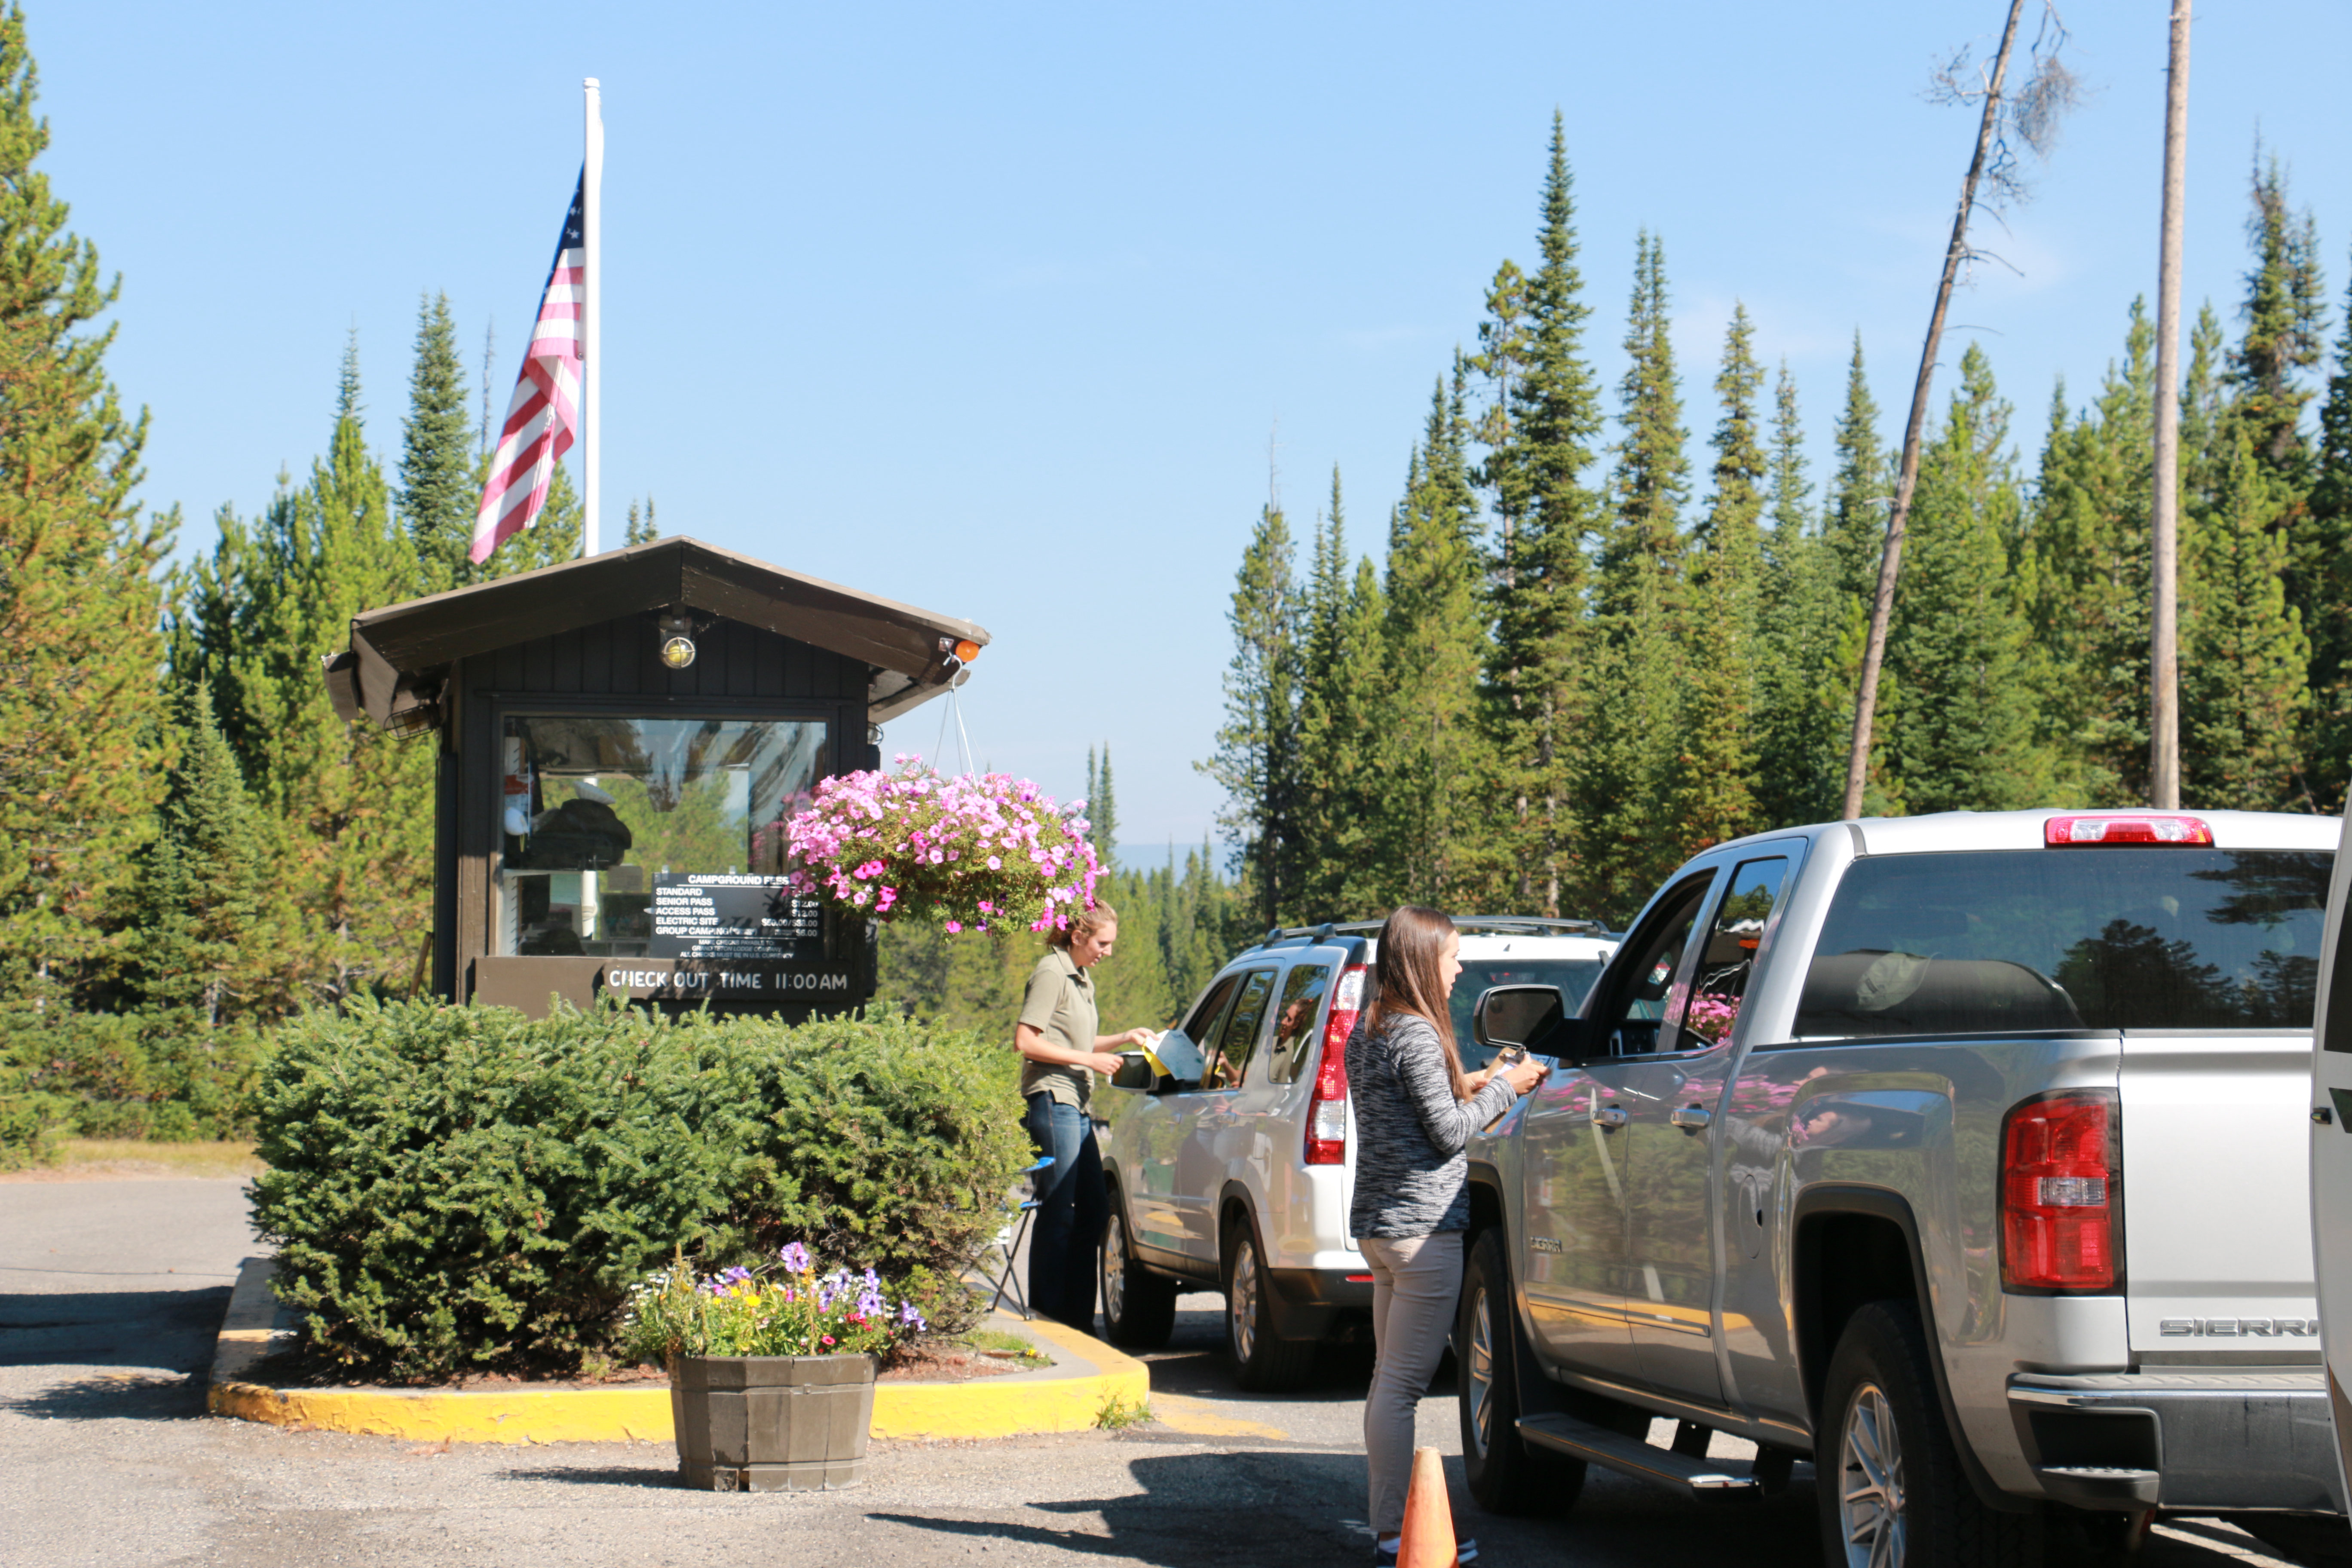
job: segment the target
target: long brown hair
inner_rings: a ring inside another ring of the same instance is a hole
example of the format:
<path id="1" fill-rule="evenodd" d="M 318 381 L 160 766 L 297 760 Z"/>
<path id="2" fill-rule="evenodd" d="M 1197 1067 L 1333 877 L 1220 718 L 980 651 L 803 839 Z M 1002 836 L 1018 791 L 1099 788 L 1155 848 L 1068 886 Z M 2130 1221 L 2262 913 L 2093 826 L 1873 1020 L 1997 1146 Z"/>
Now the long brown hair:
<path id="1" fill-rule="evenodd" d="M 1465 1074 L 1447 1005 L 1447 990 L 1440 967 L 1445 943 L 1456 931 L 1448 915 L 1431 908 L 1408 905 L 1397 908 L 1387 919 L 1379 933 L 1373 968 L 1373 995 L 1360 1024 L 1367 1040 L 1374 1037 L 1392 1012 L 1416 1015 L 1433 1026 L 1440 1039 L 1451 1087 L 1458 1101 L 1474 1097 Z"/>

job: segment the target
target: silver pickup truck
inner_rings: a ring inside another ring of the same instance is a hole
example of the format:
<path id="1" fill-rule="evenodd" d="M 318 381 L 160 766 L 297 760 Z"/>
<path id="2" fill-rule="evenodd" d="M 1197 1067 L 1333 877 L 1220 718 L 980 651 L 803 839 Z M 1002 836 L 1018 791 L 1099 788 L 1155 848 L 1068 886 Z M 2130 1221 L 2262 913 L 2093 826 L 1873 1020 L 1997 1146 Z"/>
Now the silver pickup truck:
<path id="1" fill-rule="evenodd" d="M 2136 1542 L 2157 1510 L 2230 1514 L 2247 1526 L 2344 1511 L 2320 1361 L 2306 1191 L 2310 1023 L 2336 821 L 2284 815 L 2029 812 L 1842 822 L 1743 838 L 1697 856 L 1654 895 L 1573 1017 L 1547 987 L 1495 987 L 1476 1005 L 1477 1037 L 1553 1058 L 1557 1072 L 1471 1144 L 1473 1216 L 1458 1332 L 1463 1443 L 1472 1491 L 1490 1510 L 1555 1509 L 1572 1500 L 1591 1462 L 1726 1500 L 1775 1489 L 1811 1459 L 1828 1561 L 1843 1566 L 2021 1563 Z M 1758 1444 L 1752 1462 L 1707 1458 L 1716 1432 Z M 1644 1440 L 1657 1416 L 1678 1420 L 1671 1448 Z"/>

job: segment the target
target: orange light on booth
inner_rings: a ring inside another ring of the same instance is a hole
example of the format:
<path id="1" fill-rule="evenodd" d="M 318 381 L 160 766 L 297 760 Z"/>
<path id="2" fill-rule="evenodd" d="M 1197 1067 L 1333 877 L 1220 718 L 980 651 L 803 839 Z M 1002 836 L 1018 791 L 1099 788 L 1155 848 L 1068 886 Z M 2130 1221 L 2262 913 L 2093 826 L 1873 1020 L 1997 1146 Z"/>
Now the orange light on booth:
<path id="1" fill-rule="evenodd" d="M 981 648 L 981 645 L 970 639 L 959 640 L 953 647 L 953 655 L 958 660 L 968 663 L 976 658 Z"/>

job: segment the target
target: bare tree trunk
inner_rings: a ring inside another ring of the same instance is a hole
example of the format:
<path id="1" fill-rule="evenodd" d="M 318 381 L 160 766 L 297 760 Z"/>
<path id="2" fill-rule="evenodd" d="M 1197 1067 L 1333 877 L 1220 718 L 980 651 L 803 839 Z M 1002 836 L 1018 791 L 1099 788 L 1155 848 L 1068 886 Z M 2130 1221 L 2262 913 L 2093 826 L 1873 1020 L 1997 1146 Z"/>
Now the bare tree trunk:
<path id="1" fill-rule="evenodd" d="M 2191 0 L 2174 0 L 2170 18 L 2158 314 L 2151 521 L 2151 677 L 2150 801 L 2159 810 L 2179 806 L 2179 721 L 2178 668 L 2178 512 L 2179 385 L 2178 361 L 2185 191 L 2185 148 Z"/>
<path id="2" fill-rule="evenodd" d="M 1898 481 L 1890 514 L 1858 689 L 1843 812 L 1848 819 L 1860 816 L 1871 753 L 1877 689 L 1882 669 L 1907 519 L 1916 486 L 1924 424 L 1948 305 L 1960 268 L 1968 255 L 1967 232 L 2000 110 L 2002 85 L 2025 0 L 2012 0 L 2001 39 L 1986 87 L 1979 134 L 1964 182 L 1919 365 L 1904 441 Z"/>

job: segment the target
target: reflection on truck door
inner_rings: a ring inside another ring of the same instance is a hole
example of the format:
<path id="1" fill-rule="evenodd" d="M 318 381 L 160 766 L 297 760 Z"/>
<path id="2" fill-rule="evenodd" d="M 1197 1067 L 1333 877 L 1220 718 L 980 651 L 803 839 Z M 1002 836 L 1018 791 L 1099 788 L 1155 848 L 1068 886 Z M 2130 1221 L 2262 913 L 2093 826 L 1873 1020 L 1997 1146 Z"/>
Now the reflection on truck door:
<path id="1" fill-rule="evenodd" d="M 1754 963 L 1791 863 L 1783 857 L 1740 861 L 1724 885 L 1696 961 L 1685 1008 L 1656 1037 L 1657 1054 L 1626 1073 L 1627 1137 L 1642 1173 L 1630 1199 L 1631 1284 L 1627 1310 L 1638 1364 L 1644 1380 L 1690 1397 L 1719 1402 L 1722 1396 L 1714 1335 L 1713 1127 L 1733 1055 L 1732 1035 Z"/>
<path id="2" fill-rule="evenodd" d="M 1622 950 L 1591 1017 L 1593 1055 L 1581 1063 L 1563 1063 L 1529 1105 L 1524 1145 L 1533 1156 L 1526 1172 L 1528 1247 L 1521 1261 L 1534 1328 L 1549 1355 L 1601 1376 L 1632 1380 L 1639 1376 L 1625 1314 L 1629 1292 L 1631 1201 L 1637 1177 L 1626 1132 L 1629 1076 L 1643 1070 L 1662 1026 L 1678 1015 L 1687 980 L 1688 936 L 1712 875 L 1701 874 L 1664 894 Z"/>

